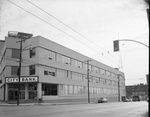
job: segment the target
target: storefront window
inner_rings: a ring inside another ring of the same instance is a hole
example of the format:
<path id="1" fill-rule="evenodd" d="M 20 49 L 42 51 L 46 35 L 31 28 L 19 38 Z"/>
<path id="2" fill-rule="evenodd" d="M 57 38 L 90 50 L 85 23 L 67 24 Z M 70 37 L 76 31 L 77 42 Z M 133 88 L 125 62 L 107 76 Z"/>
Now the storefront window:
<path id="1" fill-rule="evenodd" d="M 20 90 L 25 90 L 25 85 L 26 84 L 22 83 L 20 85 Z"/>
<path id="2" fill-rule="evenodd" d="M 10 100 L 17 100 L 18 96 L 18 84 L 10 84 L 8 85 L 9 89 L 8 93 L 9 99 Z M 20 84 L 20 94 L 19 98 L 21 99 L 25 99 L 25 84 Z"/>
<path id="3" fill-rule="evenodd" d="M 54 95 L 52 96 L 57 95 L 57 84 L 42 84 L 42 89 L 43 95 Z"/>
<path id="4" fill-rule="evenodd" d="M 33 83 L 29 83 L 28 85 L 29 95 L 29 99 L 36 99 L 37 97 L 37 84 Z"/>
<path id="5" fill-rule="evenodd" d="M 29 90 L 37 90 L 37 84 L 34 84 L 30 83 L 28 87 L 29 87 Z"/>

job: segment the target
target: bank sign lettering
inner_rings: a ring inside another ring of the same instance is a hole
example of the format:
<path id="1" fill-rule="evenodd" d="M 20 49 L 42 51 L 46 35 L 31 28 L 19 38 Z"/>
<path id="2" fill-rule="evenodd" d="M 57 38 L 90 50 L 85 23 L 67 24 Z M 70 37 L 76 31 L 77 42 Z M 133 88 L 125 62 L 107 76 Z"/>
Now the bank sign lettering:
<path id="1" fill-rule="evenodd" d="M 20 80 L 21 83 L 28 82 L 38 82 L 38 77 L 21 77 Z M 6 83 L 15 83 L 19 82 L 19 78 L 6 78 Z"/>

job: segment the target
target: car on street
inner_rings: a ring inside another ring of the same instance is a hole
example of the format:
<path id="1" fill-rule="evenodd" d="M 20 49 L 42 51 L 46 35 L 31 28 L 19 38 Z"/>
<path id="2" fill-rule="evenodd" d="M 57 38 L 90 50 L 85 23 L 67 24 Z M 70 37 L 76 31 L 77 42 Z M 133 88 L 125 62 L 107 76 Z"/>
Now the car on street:
<path id="1" fill-rule="evenodd" d="M 136 101 L 140 101 L 140 97 L 138 96 L 133 96 L 133 99 L 131 100 Z"/>
<path id="2" fill-rule="evenodd" d="M 108 101 L 108 99 L 106 98 L 100 98 L 98 101 L 98 103 L 107 103 Z"/>
<path id="3" fill-rule="evenodd" d="M 122 101 L 125 102 L 129 102 L 129 100 L 130 99 L 126 98 Z"/>
<path id="4" fill-rule="evenodd" d="M 122 101 L 125 102 L 131 102 L 133 100 L 130 98 L 126 98 Z"/>

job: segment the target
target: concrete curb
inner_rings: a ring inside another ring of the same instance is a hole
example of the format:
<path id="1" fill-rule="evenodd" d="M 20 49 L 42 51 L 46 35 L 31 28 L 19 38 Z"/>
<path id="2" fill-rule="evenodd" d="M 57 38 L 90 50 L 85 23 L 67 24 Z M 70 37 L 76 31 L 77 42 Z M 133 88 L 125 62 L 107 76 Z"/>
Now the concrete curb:
<path id="1" fill-rule="evenodd" d="M 94 102 L 90 103 L 84 102 L 72 102 L 68 103 L 20 103 L 19 106 L 49 106 L 62 105 L 71 105 L 84 104 L 99 104 L 101 103 Z M 12 103 L 14 104 L 10 104 L 5 102 L 0 102 L 0 106 L 17 106 L 19 105 Z M 110 102 L 108 103 L 112 103 L 114 102 Z"/>
<path id="2" fill-rule="evenodd" d="M 51 106 L 50 105 L 52 106 L 57 105 L 70 105 L 83 104 L 89 104 L 87 103 L 22 103 L 24 104 L 19 104 L 19 106 Z M 0 103 L 0 106 L 18 106 L 17 104 L 12 104 L 4 103 Z M 90 103 L 93 104 L 95 103 Z"/>

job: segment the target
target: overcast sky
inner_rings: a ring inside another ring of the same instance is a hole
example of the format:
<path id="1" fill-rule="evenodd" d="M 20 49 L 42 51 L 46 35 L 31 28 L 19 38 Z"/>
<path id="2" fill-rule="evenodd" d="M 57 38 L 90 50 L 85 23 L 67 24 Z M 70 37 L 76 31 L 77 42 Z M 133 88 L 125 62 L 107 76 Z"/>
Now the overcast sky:
<path id="1" fill-rule="evenodd" d="M 138 43 L 132 42 L 123 41 L 119 42 L 120 46 L 120 52 L 113 52 L 113 41 L 118 39 L 120 40 L 125 39 L 129 39 L 139 41 L 147 45 L 149 44 L 148 35 L 149 35 L 148 22 L 146 11 L 147 7 L 148 7 L 143 0 L 29 0 L 0 0 L 0 40 L 4 40 L 8 33 L 8 31 L 17 31 L 29 33 L 33 34 L 35 36 L 40 35 L 62 45 L 80 53 L 92 58 L 109 66 L 114 68 L 118 68 L 125 73 L 126 85 L 131 85 L 141 83 L 146 83 L 146 74 L 148 74 L 148 69 L 149 63 L 148 59 L 149 55 L 148 48 Z M 33 5 L 34 4 L 47 12 L 44 12 Z M 29 3 L 32 2 L 33 4 Z"/>

